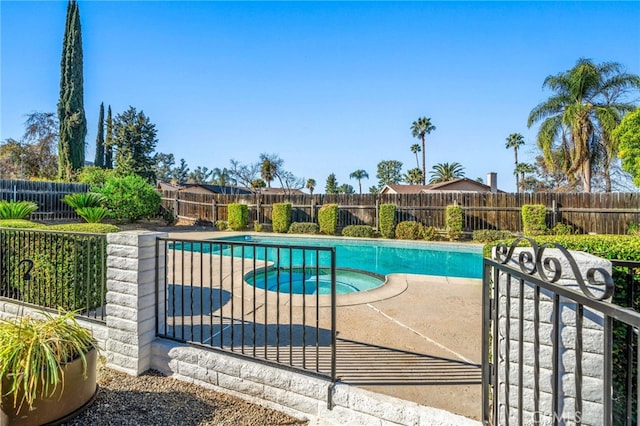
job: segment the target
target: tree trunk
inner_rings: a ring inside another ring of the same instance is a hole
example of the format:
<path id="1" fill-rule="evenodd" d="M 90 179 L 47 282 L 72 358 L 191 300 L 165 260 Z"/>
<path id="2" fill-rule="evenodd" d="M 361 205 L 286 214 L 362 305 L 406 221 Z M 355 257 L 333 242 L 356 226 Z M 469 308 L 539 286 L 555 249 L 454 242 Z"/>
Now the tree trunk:
<path id="1" fill-rule="evenodd" d="M 424 135 L 421 139 L 422 145 L 422 167 L 423 175 L 422 184 L 425 185 L 426 183 L 426 174 L 425 145 L 425 140 Z"/>

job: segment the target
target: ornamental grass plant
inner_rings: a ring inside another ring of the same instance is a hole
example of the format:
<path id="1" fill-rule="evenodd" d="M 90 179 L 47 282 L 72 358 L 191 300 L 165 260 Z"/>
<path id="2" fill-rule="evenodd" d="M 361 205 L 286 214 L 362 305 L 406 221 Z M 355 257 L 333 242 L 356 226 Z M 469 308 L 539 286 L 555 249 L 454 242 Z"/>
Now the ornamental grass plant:
<path id="1" fill-rule="evenodd" d="M 31 409 L 36 399 L 51 396 L 64 381 L 64 377 L 61 373 L 64 365 L 80 357 L 83 365 L 83 376 L 87 373 L 86 353 L 97 347 L 97 343 L 91 332 L 76 321 L 73 311 L 61 312 L 57 316 L 42 312 L 40 317 L 24 316 L 15 320 L 0 320 L 0 382 L 0 395 L 12 395 L 14 407 L 21 407 L 26 403 Z"/>

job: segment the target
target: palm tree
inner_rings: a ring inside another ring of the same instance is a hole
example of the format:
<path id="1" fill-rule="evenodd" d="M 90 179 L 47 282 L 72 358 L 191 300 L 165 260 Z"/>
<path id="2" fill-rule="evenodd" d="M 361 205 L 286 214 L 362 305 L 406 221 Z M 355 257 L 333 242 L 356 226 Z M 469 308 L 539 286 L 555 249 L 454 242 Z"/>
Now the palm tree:
<path id="1" fill-rule="evenodd" d="M 359 192 L 360 196 L 362 194 L 361 185 L 361 180 L 364 178 L 369 178 L 369 177 L 368 173 L 364 170 L 360 169 L 351 173 L 349 177 L 352 179 L 356 179 L 358 180 L 359 188 Z"/>
<path id="2" fill-rule="evenodd" d="M 460 164 L 456 162 L 450 163 L 439 163 L 433 166 L 431 173 L 430 171 L 431 178 L 429 182 L 430 184 L 450 181 L 464 177 L 464 167 Z"/>
<path id="3" fill-rule="evenodd" d="M 533 165 L 526 163 L 518 163 L 514 170 L 514 176 L 520 174 L 520 187 L 516 190 L 523 193 L 525 192 L 525 173 L 532 173 L 536 171 Z"/>
<path id="4" fill-rule="evenodd" d="M 229 184 L 235 184 L 235 181 L 231 177 L 228 168 L 213 168 L 211 177 L 212 179 L 212 183 L 215 185 L 225 186 Z"/>
<path id="5" fill-rule="evenodd" d="M 276 178 L 281 179 L 280 173 L 282 172 L 282 168 L 284 161 L 276 154 L 270 154 L 262 153 L 259 158 L 260 160 L 260 173 L 261 177 L 266 183 L 268 188 L 271 188 L 271 182 Z"/>
<path id="6" fill-rule="evenodd" d="M 412 123 L 411 130 L 413 137 L 419 137 L 421 141 L 422 159 L 423 185 L 426 183 L 426 173 L 425 150 L 425 140 L 426 134 L 431 134 L 429 133 L 437 128 L 431 123 L 431 118 L 421 117 Z"/>
<path id="7" fill-rule="evenodd" d="M 618 102 L 618 98 L 630 89 L 640 88 L 640 76 L 624 73 L 620 64 L 613 62 L 597 64 L 588 59 L 579 59 L 571 70 L 548 76 L 542 86 L 551 89 L 554 93 L 550 98 L 536 106 L 530 113 L 527 121 L 530 128 L 535 122 L 542 121 L 537 136 L 537 143 L 547 162 L 551 163 L 554 152 L 561 148 L 569 152 L 566 172 L 570 180 L 580 178 L 584 192 L 591 192 L 591 180 L 594 159 L 600 143 L 606 152 L 613 153 L 617 151 L 609 135 L 625 113 L 634 109 L 634 105 L 630 103 Z M 615 156 L 608 155 L 605 161 L 607 170 Z"/>
<path id="8" fill-rule="evenodd" d="M 411 169 L 403 176 L 404 181 L 411 185 L 418 185 L 422 183 L 424 179 L 423 178 L 422 170 L 418 167 Z"/>
<path id="9" fill-rule="evenodd" d="M 518 133 L 512 133 L 506 138 L 506 142 L 505 146 L 507 149 L 514 148 L 515 165 L 516 170 L 518 166 L 518 150 L 520 146 L 524 145 L 524 139 L 522 135 Z M 518 190 L 519 186 L 518 173 L 514 173 L 516 180 L 516 189 Z"/>
<path id="10" fill-rule="evenodd" d="M 411 145 L 411 152 L 415 154 L 416 158 L 416 165 L 418 169 L 420 167 L 418 157 L 418 153 L 422 151 L 422 150 L 419 144 L 415 144 Z"/>
<path id="11" fill-rule="evenodd" d="M 316 185 L 316 183 L 315 179 L 309 178 L 306 183 L 306 187 L 309 191 L 312 196 Z"/>

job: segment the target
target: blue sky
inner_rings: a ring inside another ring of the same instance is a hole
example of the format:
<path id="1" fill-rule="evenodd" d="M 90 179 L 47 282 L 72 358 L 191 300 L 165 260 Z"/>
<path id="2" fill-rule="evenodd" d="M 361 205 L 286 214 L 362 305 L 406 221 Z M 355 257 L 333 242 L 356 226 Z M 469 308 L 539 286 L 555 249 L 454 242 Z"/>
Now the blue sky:
<path id="1" fill-rule="evenodd" d="M 486 177 L 487 172 L 497 171 L 499 189 L 514 191 L 513 151 L 505 149 L 505 138 L 514 131 L 524 134 L 526 143 L 520 154 L 520 161 L 533 161 L 536 127 L 528 129 L 525 122 L 531 109 L 550 95 L 541 88 L 545 77 L 571 68 L 579 57 L 622 63 L 628 72 L 640 74 L 640 2 L 174 2 L 80 1 L 84 54 L 85 108 L 88 122 L 87 159 L 93 159 L 100 101 L 111 105 L 114 115 L 132 106 L 143 111 L 158 128 L 158 150 L 185 159 L 190 167 L 228 167 L 231 158 L 247 164 L 257 161 L 260 153 L 277 153 L 284 161 L 284 167 L 299 177 L 316 179 L 318 192 L 323 192 L 328 174 L 335 173 L 339 183 L 358 184 L 348 176 L 356 169 L 365 169 L 371 178 L 362 182 L 364 191 L 376 183 L 377 163 L 383 160 L 402 160 L 405 171 L 417 165 L 409 146 L 420 141 L 411 136 L 410 124 L 420 116 L 430 117 L 437 130 L 427 136 L 427 170 L 437 163 L 459 161 L 469 178 Z M 59 93 L 59 65 L 67 1 L 0 1 L 1 51 L 0 140 L 22 136 L 25 114 L 34 111 L 55 111 Z"/>

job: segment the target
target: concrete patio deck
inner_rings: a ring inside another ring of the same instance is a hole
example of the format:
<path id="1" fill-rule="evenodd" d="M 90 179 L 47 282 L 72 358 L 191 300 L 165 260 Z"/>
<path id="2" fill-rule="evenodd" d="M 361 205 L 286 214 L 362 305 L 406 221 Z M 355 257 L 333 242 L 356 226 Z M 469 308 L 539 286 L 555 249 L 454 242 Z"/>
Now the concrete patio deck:
<path id="1" fill-rule="evenodd" d="M 342 382 L 380 393 L 393 396 L 479 420 L 481 415 L 481 315 L 482 311 L 481 280 L 406 274 L 388 275 L 388 283 L 382 288 L 358 294 L 338 296 L 337 319 L 337 373 Z M 221 237 L 219 232 L 170 234 L 171 238 L 200 239 Z M 330 307 L 320 303 L 321 326 L 327 329 Z M 255 311 L 258 318 L 265 318 L 264 304 Z M 286 307 L 289 300 L 281 300 Z M 299 304 L 292 298 L 291 305 Z M 290 319 L 298 321 L 297 314 Z M 235 285 L 243 281 L 236 278 Z M 271 318 L 271 311 L 265 314 Z"/>

